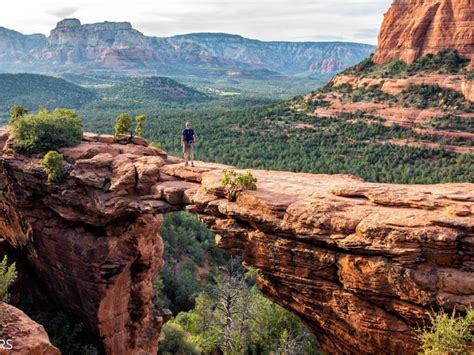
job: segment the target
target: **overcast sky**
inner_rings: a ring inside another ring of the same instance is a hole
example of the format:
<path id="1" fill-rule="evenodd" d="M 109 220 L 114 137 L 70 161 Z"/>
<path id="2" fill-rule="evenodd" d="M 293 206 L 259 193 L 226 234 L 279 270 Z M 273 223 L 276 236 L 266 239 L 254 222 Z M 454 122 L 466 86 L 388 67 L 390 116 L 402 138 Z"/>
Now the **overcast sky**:
<path id="1" fill-rule="evenodd" d="M 147 35 L 162 36 L 195 32 L 224 32 L 242 35 L 246 37 L 267 40 L 310 41 L 331 41 L 335 40 L 361 42 L 375 44 L 378 30 L 383 18 L 383 14 L 389 7 L 391 0 L 0 0 L 0 26 L 26 33 L 39 33 L 48 34 L 58 20 L 67 17 L 79 18 L 83 24 L 104 21 L 129 21 L 137 29 Z"/>

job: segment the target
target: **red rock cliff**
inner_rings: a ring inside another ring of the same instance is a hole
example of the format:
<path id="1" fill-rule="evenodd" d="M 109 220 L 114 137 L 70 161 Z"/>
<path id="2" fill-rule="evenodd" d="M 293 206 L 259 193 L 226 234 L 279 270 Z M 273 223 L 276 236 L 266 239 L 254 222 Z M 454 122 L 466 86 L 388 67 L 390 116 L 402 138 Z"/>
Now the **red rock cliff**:
<path id="1" fill-rule="evenodd" d="M 410 63 L 420 56 L 430 53 L 434 54 L 446 49 L 456 49 L 463 57 L 474 59 L 474 0 L 395 0 L 385 16 L 379 36 L 378 48 L 373 59 L 376 63 L 382 63 L 398 59 Z"/>
<path id="2" fill-rule="evenodd" d="M 102 341 L 105 351 L 110 354 L 155 353 L 158 345 L 157 340 L 163 320 L 159 310 L 154 308 L 152 282 L 163 263 L 162 256 L 163 248 L 162 241 L 158 233 L 162 223 L 162 216 L 143 204 L 138 196 L 148 194 L 152 181 L 159 178 L 159 167 L 163 165 L 165 154 L 158 150 L 138 145 L 122 146 L 84 142 L 79 147 L 62 150 L 70 164 L 68 176 L 59 184 L 47 184 L 37 158 L 18 155 L 6 147 L 0 160 L 0 235 L 24 255 L 33 273 L 32 277 L 45 287 L 45 293 L 64 310 L 81 321 Z"/>
<path id="3" fill-rule="evenodd" d="M 251 171 L 259 180 L 257 191 L 243 193 L 234 204 L 222 198 L 221 169 L 199 169 L 194 175 L 180 165 L 163 167 L 166 174 L 201 182 L 200 186 L 184 192 L 184 202 L 192 203 L 191 210 L 197 213 L 219 236 L 219 246 L 261 270 L 262 276 L 258 283 L 264 294 L 297 314 L 317 336 L 326 353 L 361 354 L 416 354 L 418 346 L 413 328 L 429 321 L 430 310 L 439 308 L 463 310 L 474 305 L 474 221 L 473 214 L 474 184 L 458 184 L 415 186 L 367 183 L 355 177 L 340 175 L 332 176 L 263 171 Z"/>
<path id="4" fill-rule="evenodd" d="M 1 157 L 0 182 L 0 235 L 25 254 L 35 276 L 48 286 L 47 293 L 65 309 L 83 321 L 103 342 L 108 354 L 155 353 L 162 317 L 153 306 L 152 279 L 161 266 L 162 243 L 158 233 L 163 213 L 186 208 L 199 215 L 208 226 L 219 234 L 219 246 L 261 270 L 260 287 L 266 295 L 297 314 L 317 336 L 324 350 L 330 353 L 395 353 L 414 354 L 417 350 L 413 327 L 428 319 L 431 308 L 464 309 L 474 304 L 474 220 L 473 216 L 474 184 L 408 186 L 367 183 L 355 177 L 252 171 L 259 181 L 257 190 L 243 193 L 234 204 L 224 199 L 221 181 L 223 165 L 199 163 L 197 168 L 187 169 L 159 150 L 140 145 L 113 144 L 110 136 L 87 135 L 81 146 L 61 150 L 69 164 L 60 183 L 48 183 L 37 159 L 15 154 L 6 143 Z"/>

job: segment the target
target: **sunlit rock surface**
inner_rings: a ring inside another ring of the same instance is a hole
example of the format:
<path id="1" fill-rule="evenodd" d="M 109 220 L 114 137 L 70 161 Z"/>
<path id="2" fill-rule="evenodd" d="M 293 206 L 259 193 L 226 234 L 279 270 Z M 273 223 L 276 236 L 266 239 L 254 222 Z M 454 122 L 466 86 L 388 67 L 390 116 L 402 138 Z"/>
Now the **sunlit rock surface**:
<path id="1" fill-rule="evenodd" d="M 474 184 L 418 185 L 395 185 L 368 183 L 352 176 L 300 174 L 270 171 L 251 171 L 258 179 L 258 190 L 243 192 L 235 203 L 227 201 L 221 184 L 223 165 L 198 162 L 194 168 L 185 168 L 179 160 L 138 140 L 133 145 L 115 144 L 111 136 L 86 134 L 80 146 L 60 150 L 67 162 L 62 180 L 49 184 L 37 157 L 25 157 L 11 151 L 7 130 L 0 131 L 0 146 L 4 146 L 0 166 L 0 235 L 25 255 L 34 276 L 48 285 L 47 294 L 65 310 L 84 322 L 102 341 L 106 353 L 156 352 L 163 315 L 153 304 L 152 279 L 162 266 L 163 245 L 159 232 L 163 213 L 186 209 L 197 214 L 218 236 L 219 246 L 261 270 L 259 286 L 267 296 L 296 313 L 317 336 L 324 350 L 331 353 L 417 353 L 413 327 L 429 320 L 430 310 L 439 308 L 463 310 L 474 303 L 474 250 Z"/>
<path id="2" fill-rule="evenodd" d="M 379 34 L 379 44 L 373 60 L 378 64 L 399 59 L 410 63 L 419 57 L 430 53 L 434 54 L 447 49 L 456 49 L 460 55 L 470 59 L 472 64 L 474 57 L 474 1 L 468 0 L 394 0 L 390 9 L 385 15 L 381 30 Z"/>

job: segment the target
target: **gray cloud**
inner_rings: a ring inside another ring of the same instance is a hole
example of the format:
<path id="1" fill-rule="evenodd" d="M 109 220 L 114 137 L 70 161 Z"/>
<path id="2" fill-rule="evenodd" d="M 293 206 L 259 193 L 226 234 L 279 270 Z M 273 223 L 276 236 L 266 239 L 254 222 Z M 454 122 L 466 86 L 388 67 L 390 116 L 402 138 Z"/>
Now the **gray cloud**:
<path id="1" fill-rule="evenodd" d="M 339 3 L 333 4 L 326 4 L 324 7 L 326 13 L 330 13 L 337 14 L 341 16 L 348 16 L 352 17 L 357 16 L 363 16 L 377 15 L 385 12 L 388 8 L 392 0 L 383 0 L 381 1 L 370 1 L 360 2 L 344 1 Z"/>
<path id="2" fill-rule="evenodd" d="M 377 37 L 379 30 L 378 28 L 372 28 L 370 29 L 361 29 L 355 32 L 353 35 L 356 38 L 363 38 L 361 39 L 369 38 Z"/>
<path id="3" fill-rule="evenodd" d="M 316 35 L 312 37 L 309 37 L 308 40 L 315 41 L 345 41 L 346 39 L 345 37 L 338 35 L 332 35 L 330 34 L 326 35 L 322 34 L 320 35 Z"/>
<path id="4" fill-rule="evenodd" d="M 66 6 L 68 7 L 59 7 L 45 12 L 48 14 L 62 19 L 63 18 L 69 17 L 75 13 L 81 8 L 76 6 L 75 7 L 71 6 Z"/>
<path id="5" fill-rule="evenodd" d="M 55 25 L 58 19 L 73 16 L 78 18 L 84 23 L 91 23 L 103 21 L 130 21 L 136 29 L 147 35 L 160 37 L 193 32 L 226 32 L 264 40 L 286 40 L 297 41 L 320 40 L 336 40 L 359 41 L 376 44 L 377 33 L 384 14 L 392 0 L 238 0 L 136 0 L 132 2 L 128 0 L 68 0 L 67 5 L 61 5 L 60 0 L 16 0 L 12 2 L 3 2 L 0 6 L 0 25 L 27 33 L 36 32 L 48 33 Z M 10 13 L 22 13 L 19 17 L 11 18 Z M 30 11 L 21 11 L 28 7 Z M 46 16 L 38 16 L 41 12 Z"/>

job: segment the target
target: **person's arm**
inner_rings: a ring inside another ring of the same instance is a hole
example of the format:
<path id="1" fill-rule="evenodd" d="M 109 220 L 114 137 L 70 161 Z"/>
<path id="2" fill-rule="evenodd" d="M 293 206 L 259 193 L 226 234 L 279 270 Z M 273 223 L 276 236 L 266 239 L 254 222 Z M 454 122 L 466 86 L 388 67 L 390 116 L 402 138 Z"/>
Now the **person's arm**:
<path id="1" fill-rule="evenodd" d="M 184 135 L 182 131 L 180 139 L 181 146 L 185 145 L 184 144 Z"/>
<path id="2" fill-rule="evenodd" d="M 196 133 L 194 133 L 193 136 L 193 143 L 197 143 L 196 142 L 198 139 L 198 137 Z"/>

